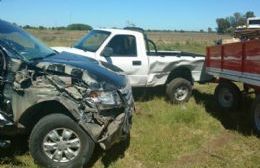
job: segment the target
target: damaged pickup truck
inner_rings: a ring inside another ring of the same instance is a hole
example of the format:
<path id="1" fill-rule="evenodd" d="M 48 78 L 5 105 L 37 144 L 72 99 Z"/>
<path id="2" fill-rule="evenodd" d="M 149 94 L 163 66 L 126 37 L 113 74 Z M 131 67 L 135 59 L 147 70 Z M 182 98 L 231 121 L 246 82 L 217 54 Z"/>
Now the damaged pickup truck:
<path id="1" fill-rule="evenodd" d="M 80 167 L 89 160 L 93 152 L 95 144 L 99 144 L 104 149 L 110 148 L 114 144 L 129 137 L 129 133 L 131 125 L 132 112 L 134 109 L 134 105 L 131 88 L 126 77 L 101 66 L 96 60 L 69 53 L 57 53 L 44 45 L 29 34 L 13 24 L 0 20 L 0 85 L 1 89 L 0 94 L 0 137 L 14 137 L 17 135 L 24 134 L 29 136 L 29 146 L 30 152 L 36 163 L 45 167 Z"/>
<path id="2" fill-rule="evenodd" d="M 205 56 L 196 54 L 178 51 L 158 51 L 155 43 L 149 39 L 143 30 L 139 28 L 131 28 L 120 29 L 106 29 L 94 30 L 90 32 L 75 44 L 72 48 L 64 47 L 53 47 L 53 49 L 59 52 L 65 51 L 81 55 L 103 61 L 116 66 L 122 69 L 128 77 L 132 87 L 153 87 L 162 85 L 166 86 L 166 93 L 167 95 L 173 103 L 180 103 L 188 101 L 191 95 L 193 82 L 200 82 L 202 83 L 211 80 L 210 76 L 206 74 L 204 66 Z"/>

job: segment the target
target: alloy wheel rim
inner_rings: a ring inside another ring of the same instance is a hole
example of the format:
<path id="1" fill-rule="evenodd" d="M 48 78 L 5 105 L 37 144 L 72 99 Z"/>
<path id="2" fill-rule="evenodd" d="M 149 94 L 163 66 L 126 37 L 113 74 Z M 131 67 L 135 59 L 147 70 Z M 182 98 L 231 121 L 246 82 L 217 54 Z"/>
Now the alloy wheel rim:
<path id="1" fill-rule="evenodd" d="M 181 101 L 185 100 L 188 94 L 188 88 L 184 86 L 180 86 L 182 87 L 178 87 L 175 92 L 174 95 L 176 100 Z"/>
<path id="2" fill-rule="evenodd" d="M 65 163 L 71 161 L 76 158 L 79 154 L 81 145 L 79 136 L 73 131 L 69 129 L 65 128 L 56 128 L 58 129 L 51 130 L 45 137 L 42 144 L 43 150 L 47 157 L 55 162 L 60 162 Z"/>

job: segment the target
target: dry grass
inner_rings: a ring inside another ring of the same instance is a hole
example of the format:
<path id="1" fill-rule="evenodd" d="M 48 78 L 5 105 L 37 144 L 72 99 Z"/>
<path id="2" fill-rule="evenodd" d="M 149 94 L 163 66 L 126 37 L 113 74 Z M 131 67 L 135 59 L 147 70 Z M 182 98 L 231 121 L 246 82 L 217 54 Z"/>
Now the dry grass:
<path id="1" fill-rule="evenodd" d="M 223 38 L 230 38 L 230 36 L 226 35 L 220 35 L 213 33 L 208 33 L 190 32 L 183 33 L 179 32 L 149 32 L 148 35 L 150 38 L 156 42 L 161 42 L 169 44 L 178 43 L 182 44 L 186 44 L 187 42 L 188 41 L 192 43 L 193 42 L 198 42 L 202 43 L 213 44 L 214 41 Z"/>
<path id="2" fill-rule="evenodd" d="M 258 138 L 252 134 L 250 123 L 248 110 L 251 106 L 252 98 L 248 96 L 245 100 L 239 111 L 232 113 L 224 114 L 216 108 L 213 95 L 215 84 L 207 85 L 196 85 L 192 98 L 189 103 L 182 105 L 172 105 L 164 100 L 164 88 L 142 89 L 138 89 L 134 90 L 136 101 L 136 112 L 134 116 L 130 142 L 126 142 L 118 145 L 106 152 L 104 152 L 97 148 L 89 166 L 97 168 L 103 167 L 120 168 L 130 167 L 135 168 L 162 167 L 168 168 L 179 167 L 185 167 L 189 168 L 198 167 L 228 167 L 226 168 L 260 167 L 260 142 Z M 151 33 L 151 38 L 156 41 L 160 41 L 171 44 L 178 43 L 186 45 L 185 41 L 189 41 L 208 44 L 212 43 L 219 36 L 212 34 L 184 34 L 174 33 L 167 35 L 163 33 Z M 66 32 L 62 31 L 48 32 L 43 31 L 39 32 L 32 32 L 50 45 L 70 45 L 85 32 Z M 37 167 L 29 154 L 26 152 L 9 156 L 6 155 L 0 158 L 0 168 L 19 167 Z M 65 38 L 70 33 L 72 38 Z"/>
<path id="3" fill-rule="evenodd" d="M 206 46 L 214 45 L 216 40 L 230 38 L 230 36 L 224 35 L 218 35 L 214 33 L 202 33 L 190 32 L 186 33 L 174 32 L 151 32 L 147 34 L 157 45 L 159 49 L 164 50 L 179 50 L 189 52 L 193 52 L 201 54 L 205 54 L 205 50 Z"/>
<path id="4" fill-rule="evenodd" d="M 190 52 L 194 52 L 202 54 L 206 53 L 205 52 L 205 47 L 211 45 L 213 45 L 216 40 L 230 38 L 230 36 L 224 35 L 218 35 L 214 33 L 195 33 L 189 32 L 185 33 L 173 32 L 148 32 L 147 34 L 149 38 L 155 42 L 156 43 L 159 50 L 180 50 Z M 88 32 L 84 31 L 75 31 L 53 30 L 54 31 L 46 30 L 27 30 L 31 33 L 35 35 L 39 38 L 41 39 L 50 46 L 70 46 L 76 42 L 78 40 L 84 35 Z"/>
<path id="5" fill-rule="evenodd" d="M 50 46 L 70 46 L 78 40 L 84 35 L 88 32 L 84 31 L 74 31 L 56 30 L 26 30 L 31 33 L 37 37 Z"/>

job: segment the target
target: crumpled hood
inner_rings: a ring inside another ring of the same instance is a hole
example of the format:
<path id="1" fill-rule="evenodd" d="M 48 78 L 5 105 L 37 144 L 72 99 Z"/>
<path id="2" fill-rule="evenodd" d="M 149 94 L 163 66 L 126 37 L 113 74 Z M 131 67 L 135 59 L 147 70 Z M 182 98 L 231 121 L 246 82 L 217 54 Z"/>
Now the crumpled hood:
<path id="1" fill-rule="evenodd" d="M 95 53 L 87 51 L 86 51 L 79 49 L 71 47 L 51 47 L 52 49 L 60 53 L 63 52 L 67 52 L 79 55 L 86 56 L 91 58 L 95 58 L 93 59 L 97 58 L 95 57 Z"/>
<path id="2" fill-rule="evenodd" d="M 100 64 L 106 68 L 118 73 L 122 74 L 126 74 L 123 71 L 123 70 L 116 66 L 112 64 L 109 64 L 101 60 L 97 60 L 98 57 L 95 57 L 95 53 L 87 51 L 84 51 L 80 49 L 68 47 L 52 47 L 52 49 L 59 53 L 66 52 L 74 54 L 83 56 L 89 58 L 93 59 L 100 62 Z"/>
<path id="3" fill-rule="evenodd" d="M 127 78 L 123 75 L 118 74 L 103 67 L 99 65 L 98 61 L 97 61 L 93 59 L 78 55 L 65 52 L 62 52 L 50 57 L 44 59 L 39 61 L 38 63 L 38 67 L 48 69 L 49 66 L 54 65 L 62 65 L 66 67 L 66 65 L 71 66 L 69 67 L 74 67 L 83 71 L 87 71 L 87 75 L 92 79 L 93 79 L 98 83 L 107 83 L 114 86 L 116 90 L 117 89 L 125 87 L 127 83 Z"/>

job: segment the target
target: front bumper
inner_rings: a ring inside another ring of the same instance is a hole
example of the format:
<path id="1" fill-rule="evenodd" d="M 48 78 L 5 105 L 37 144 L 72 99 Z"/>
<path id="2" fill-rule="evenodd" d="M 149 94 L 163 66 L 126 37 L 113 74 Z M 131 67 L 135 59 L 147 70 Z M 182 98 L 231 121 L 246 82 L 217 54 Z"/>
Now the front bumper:
<path id="1" fill-rule="evenodd" d="M 104 150 L 109 149 L 113 145 L 127 138 L 129 135 L 132 123 L 132 114 L 135 109 L 134 106 L 134 100 L 132 94 L 132 90 L 130 85 L 122 89 L 118 90 L 118 93 L 123 103 L 119 106 L 112 107 L 108 110 L 99 110 L 97 107 L 97 111 L 89 112 L 83 112 L 80 120 L 79 123 L 92 138 L 95 142 L 99 144 Z"/>
<path id="2" fill-rule="evenodd" d="M 104 133 L 102 137 L 98 142 L 103 149 L 108 149 L 113 145 L 129 137 L 131 127 L 132 123 L 132 114 L 134 111 L 135 110 L 134 105 L 134 100 L 132 94 L 132 90 L 130 86 L 126 87 L 126 88 L 119 90 L 119 93 L 123 102 L 123 113 L 119 114 L 112 122 L 108 124 L 105 134 Z"/>

